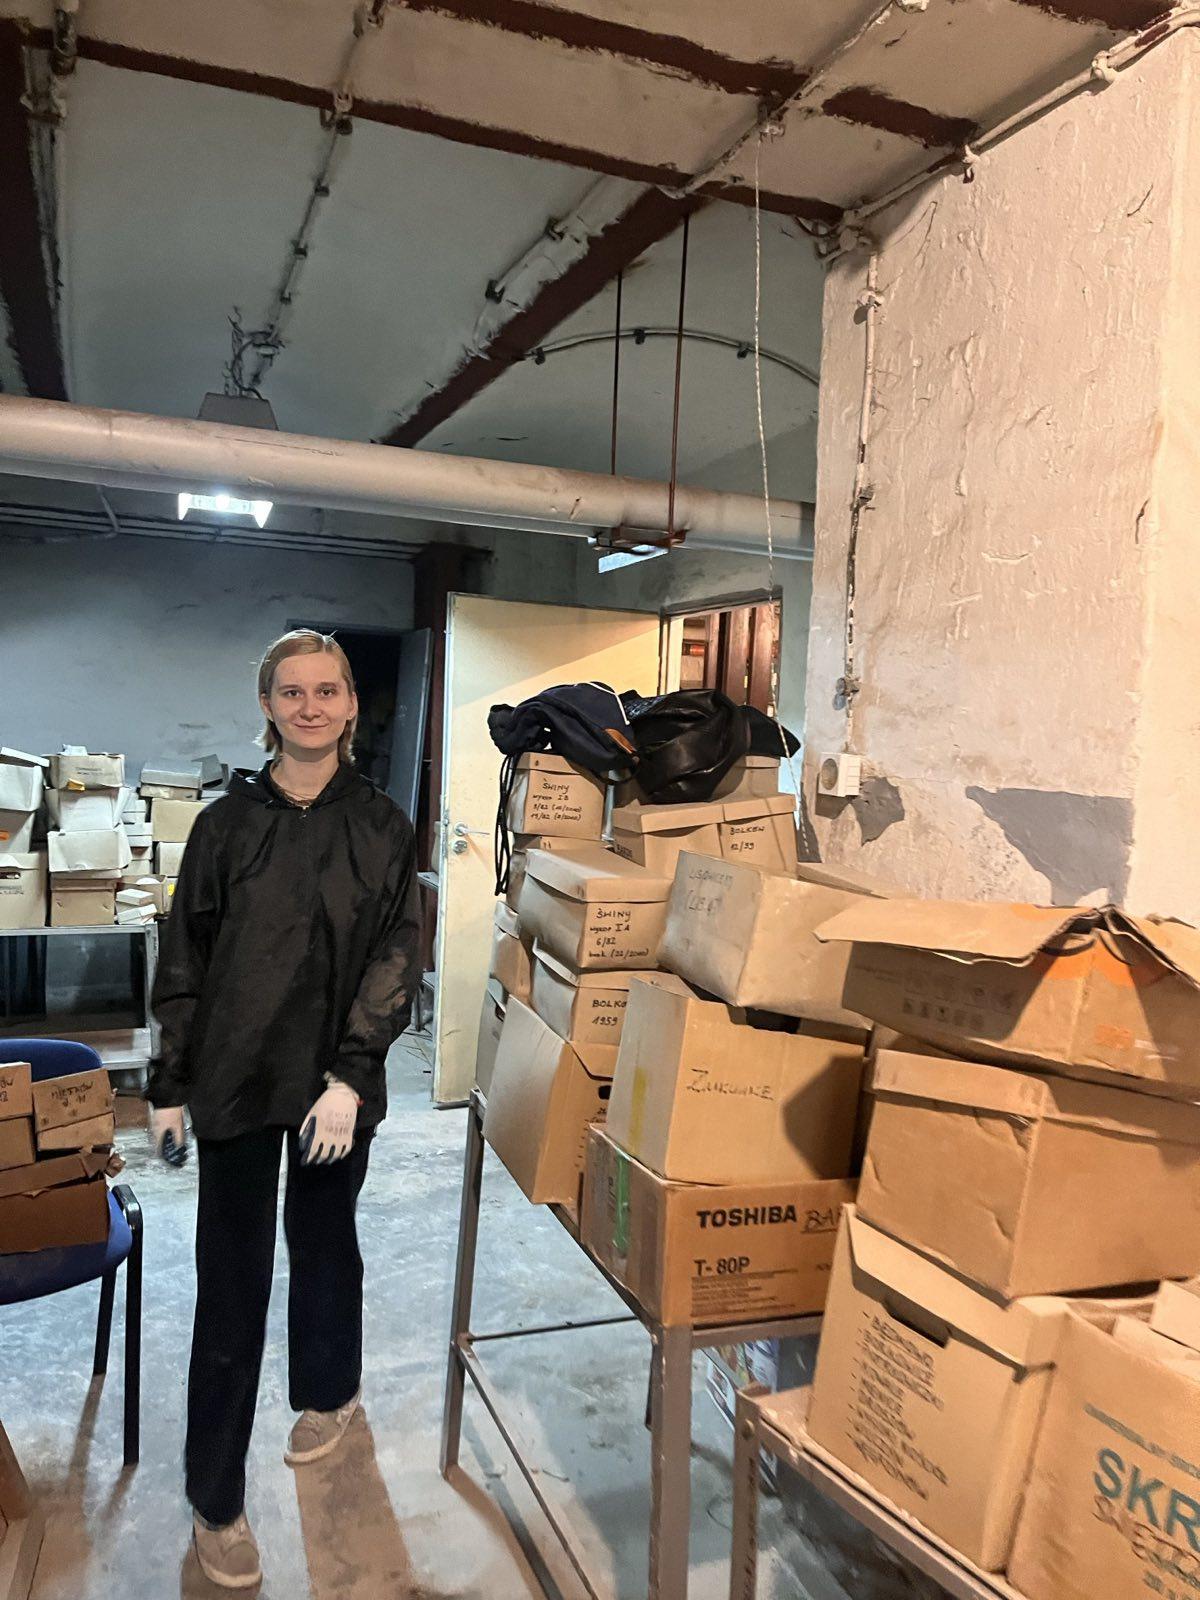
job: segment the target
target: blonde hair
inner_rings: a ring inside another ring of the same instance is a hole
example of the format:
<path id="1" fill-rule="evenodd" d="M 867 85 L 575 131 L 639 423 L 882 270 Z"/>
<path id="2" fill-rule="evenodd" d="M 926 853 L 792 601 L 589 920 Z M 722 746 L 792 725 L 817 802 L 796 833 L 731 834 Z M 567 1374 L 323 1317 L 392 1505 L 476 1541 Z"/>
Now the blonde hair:
<path id="1" fill-rule="evenodd" d="M 265 652 L 259 665 L 257 682 L 259 699 L 270 696 L 276 671 L 282 661 L 294 655 L 323 653 L 332 656 L 338 664 L 344 682 L 352 694 L 356 692 L 353 674 L 346 654 L 335 638 L 310 629 L 296 629 L 285 634 L 272 643 Z M 353 744 L 357 723 L 357 716 L 349 720 L 338 744 L 339 761 L 347 763 L 353 760 Z M 274 754 L 283 747 L 276 725 L 268 717 L 257 741 L 268 753 Z"/>

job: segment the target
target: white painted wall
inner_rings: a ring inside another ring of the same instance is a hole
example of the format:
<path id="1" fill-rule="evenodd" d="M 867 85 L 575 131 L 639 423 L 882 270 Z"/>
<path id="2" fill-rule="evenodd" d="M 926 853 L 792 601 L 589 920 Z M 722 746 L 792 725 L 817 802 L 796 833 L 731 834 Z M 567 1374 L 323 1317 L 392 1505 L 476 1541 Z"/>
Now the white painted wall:
<path id="1" fill-rule="evenodd" d="M 823 803 L 816 821 L 826 856 L 871 866 L 924 893 L 1065 900 L 1111 897 L 1183 915 L 1200 913 L 1200 867 L 1166 868 L 1180 850 L 1198 765 L 1195 668 L 1190 665 L 1196 594 L 1194 359 L 1194 184 L 1186 142 L 1194 118 L 1197 41 L 1181 34 L 1101 93 L 1081 96 L 986 155 L 972 184 L 950 175 L 877 220 L 880 295 L 876 386 L 866 467 L 875 498 L 863 516 L 857 560 L 858 697 L 849 744 L 864 757 L 872 788 L 860 803 Z M 857 253 L 832 268 L 826 292 L 808 719 L 811 757 L 843 747 L 848 725 L 834 693 L 843 670 L 846 558 L 863 369 L 865 254 Z M 868 842 L 881 805 L 897 819 Z"/>
<path id="2" fill-rule="evenodd" d="M 260 723 L 254 689 L 256 663 L 266 645 L 296 617 L 401 629 L 412 624 L 412 570 L 402 562 L 319 556 L 121 537 L 97 543 L 34 544 L 0 541 L 0 743 L 41 753 L 66 741 L 127 753 L 134 774 L 146 759 L 216 751 L 232 765 L 259 765 L 264 757 L 252 742 Z"/>

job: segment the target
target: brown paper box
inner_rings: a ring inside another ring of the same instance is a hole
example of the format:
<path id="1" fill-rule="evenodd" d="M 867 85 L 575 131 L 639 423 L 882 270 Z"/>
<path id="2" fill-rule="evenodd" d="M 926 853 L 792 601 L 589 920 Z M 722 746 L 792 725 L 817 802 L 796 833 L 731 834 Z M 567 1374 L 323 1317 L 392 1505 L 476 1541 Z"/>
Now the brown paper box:
<path id="1" fill-rule="evenodd" d="M 28 1063 L 14 1062 L 0 1066 L 0 1120 L 22 1117 L 31 1117 L 33 1112 L 32 1070 Z"/>
<path id="2" fill-rule="evenodd" d="M 1150 1327 L 1165 1336 L 1200 1353 L 1200 1278 L 1183 1283 L 1165 1282 L 1159 1288 L 1150 1313 Z"/>
<path id="3" fill-rule="evenodd" d="M 487 984 L 483 1004 L 477 1049 L 475 1081 L 486 1098 L 490 1089 L 505 1016 L 505 997 L 501 985 L 494 979 Z"/>
<path id="4" fill-rule="evenodd" d="M 703 1001 L 676 977 L 659 977 L 651 982 L 633 979 L 608 1115 L 609 1132 L 622 1148 L 653 1171 L 674 1180 L 706 1184 L 796 1182 L 844 1177 L 849 1174 L 864 1056 L 860 1045 L 751 1027 L 723 1004 Z"/>
<path id="5" fill-rule="evenodd" d="M 513 838 L 506 903 L 515 913 L 519 902 L 520 890 L 525 877 L 528 853 L 535 849 L 563 853 L 587 847 L 588 841 L 542 835 L 515 834 Z"/>
<path id="6" fill-rule="evenodd" d="M 36 1134 L 38 1153 L 53 1153 L 97 1149 L 111 1146 L 115 1138 L 115 1116 L 112 1112 L 87 1119 L 38 1130 Z"/>
<path id="7" fill-rule="evenodd" d="M 197 800 L 153 799 L 151 803 L 151 824 L 153 840 L 157 843 L 185 844 L 196 819 L 206 807 L 207 802 Z"/>
<path id="8" fill-rule="evenodd" d="M 1102 1288 L 1200 1272 L 1200 1108 L 1104 1085 L 1013 1071 L 961 1060 L 884 1051 L 876 1059 L 873 1084 L 875 1105 L 858 1204 L 859 1216 L 1005 1297 Z"/>
<path id="9" fill-rule="evenodd" d="M 87 1180 L 45 1189 L 36 1193 L 16 1193 L 0 1199 L 0 1255 L 104 1242 L 108 1235 L 108 1187 L 102 1175 Z"/>
<path id="10" fill-rule="evenodd" d="M 854 1196 L 854 1182 L 845 1180 L 806 1183 L 711 1185 L 682 1184 L 663 1179 L 626 1154 L 603 1129 L 593 1128 L 589 1133 L 581 1235 L 586 1248 L 663 1325 L 720 1323 L 814 1314 L 824 1307 L 840 1211 Z"/>
<path id="11" fill-rule="evenodd" d="M 530 1005 L 556 1033 L 572 1042 L 619 1045 L 627 1007 L 630 982 L 637 974 L 628 972 L 577 972 L 535 945 Z"/>
<path id="12" fill-rule="evenodd" d="M 94 1070 L 41 1080 L 33 1085 L 33 1107 L 36 1126 L 39 1133 L 51 1128 L 86 1121 L 111 1112 L 113 1108 L 113 1095 L 108 1073 L 102 1067 Z"/>
<path id="13" fill-rule="evenodd" d="M 489 976 L 500 983 L 506 994 L 524 1000 L 530 999 L 531 965 L 530 941 L 522 935 L 518 918 L 508 906 L 502 902 L 496 907 L 495 926 Z"/>
<path id="14" fill-rule="evenodd" d="M 32 1193 L 104 1174 L 112 1159 L 111 1153 L 88 1150 L 59 1155 L 41 1160 L 32 1160 L 24 1168 L 0 1171 L 0 1198 L 18 1194 Z"/>
<path id="15" fill-rule="evenodd" d="M 748 864 L 765 869 L 793 873 L 797 864 L 797 840 L 794 796 L 776 795 L 770 798 L 726 802 L 724 809 L 724 818 L 719 829 L 719 853 L 724 859 Z"/>
<path id="16" fill-rule="evenodd" d="M 937 1045 L 994 1060 L 1042 1064 L 1103 1080 L 1117 1074 L 1137 1078 L 1142 1090 L 1200 1099 L 1200 931 L 1183 924 L 1131 917 L 1114 908 L 1044 908 L 1029 905 L 897 900 L 857 905 L 820 928 L 819 938 L 851 950 L 844 1001 L 873 1019 Z"/>
<path id="17" fill-rule="evenodd" d="M 117 881 L 99 881 L 92 884 L 74 883 L 66 886 L 52 878 L 50 900 L 50 925 L 73 927 L 110 925 L 115 922 Z"/>
<path id="18" fill-rule="evenodd" d="M 813 864 L 801 864 L 794 875 L 764 871 L 747 864 L 702 857 L 685 852 L 679 858 L 659 954 L 662 965 L 702 989 L 734 1005 L 756 1008 L 843 1026 L 867 1026 L 862 1017 L 844 1007 L 842 996 L 849 953 L 823 944 L 813 936 L 817 927 L 865 895 L 887 893 L 882 885 L 859 874 Z"/>
<path id="19" fill-rule="evenodd" d="M 514 833 L 540 834 L 598 841 L 604 828 L 605 786 L 599 777 L 576 766 L 557 754 L 547 752 L 525 754 L 518 760 L 516 781 L 509 801 L 508 826 Z"/>
<path id="20" fill-rule="evenodd" d="M 28 1116 L 0 1119 L 0 1170 L 19 1168 L 29 1165 L 36 1159 L 36 1152 L 32 1119 Z"/>
<path id="21" fill-rule="evenodd" d="M 1200 1570 L 1200 1390 L 1195 1362 L 1160 1361 L 1101 1326 L 1071 1316 L 1067 1323 L 1009 1569 L 1010 1582 L 1034 1600 L 1128 1600 L 1141 1595 L 1193 1595 Z"/>
<path id="22" fill-rule="evenodd" d="M 849 1206 L 844 1213 L 825 1313 L 808 1424 L 811 1437 L 893 1503 L 986 1570 L 1002 1570 L 1007 1558 L 1068 1302 L 1041 1296 L 1000 1305 L 912 1250 L 864 1223 Z"/>
<path id="23" fill-rule="evenodd" d="M 529 1200 L 577 1206 L 588 1125 L 604 1119 L 616 1060 L 615 1046 L 572 1046 L 554 1034 L 544 1021 L 520 1001 L 512 1000 L 507 1008 L 484 1118 L 484 1135 Z"/>
<path id="24" fill-rule="evenodd" d="M 656 968 L 671 882 L 596 845 L 583 847 L 569 855 L 531 851 L 518 905 L 522 928 L 557 959 L 578 971 L 614 971 Z"/>
<path id="25" fill-rule="evenodd" d="M 726 812 L 723 803 L 711 803 L 655 806 L 635 804 L 615 808 L 612 818 L 613 848 L 617 854 L 661 876 L 673 878 L 679 853 L 684 850 L 704 855 L 721 854 L 719 826 Z"/>

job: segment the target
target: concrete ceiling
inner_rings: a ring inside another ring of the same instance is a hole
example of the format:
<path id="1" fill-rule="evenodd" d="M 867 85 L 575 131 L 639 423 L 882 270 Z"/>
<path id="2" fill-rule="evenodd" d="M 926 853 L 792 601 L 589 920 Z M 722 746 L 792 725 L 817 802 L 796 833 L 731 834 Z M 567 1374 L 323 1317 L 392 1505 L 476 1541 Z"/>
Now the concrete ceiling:
<path id="1" fill-rule="evenodd" d="M 1029 101 L 1163 9 L 1159 0 L 804 0 L 366 0 L 80 0 L 74 24 L 46 0 L 0 1 L 0 388 L 105 406 L 193 416 L 205 390 L 223 387 L 235 307 L 247 329 L 271 328 L 283 345 L 269 362 L 246 362 L 285 429 L 602 470 L 608 469 L 617 274 L 622 273 L 622 328 L 669 329 L 677 317 L 682 219 L 690 218 L 687 328 L 681 399 L 680 477 L 712 487 L 754 489 L 760 472 L 751 361 L 737 353 L 753 336 L 755 150 L 762 198 L 764 408 L 775 491 L 810 498 L 822 280 L 809 234 L 835 227 L 842 210 L 951 158 L 980 129 Z M 669 469 L 674 344 L 657 334 L 621 343 L 619 469 L 658 478 Z M 754 131 L 769 116 L 779 131 L 760 141 Z"/>

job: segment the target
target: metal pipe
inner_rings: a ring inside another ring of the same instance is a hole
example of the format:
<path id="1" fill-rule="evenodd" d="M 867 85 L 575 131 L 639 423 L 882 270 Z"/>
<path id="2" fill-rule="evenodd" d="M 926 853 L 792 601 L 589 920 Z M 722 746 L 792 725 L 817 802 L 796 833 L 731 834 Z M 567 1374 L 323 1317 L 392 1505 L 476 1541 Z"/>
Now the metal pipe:
<path id="1" fill-rule="evenodd" d="M 150 416 L 0 394 L 0 472 L 154 492 L 177 493 L 218 486 L 233 494 L 287 504 L 349 510 L 466 525 L 540 531 L 583 537 L 619 527 L 665 533 L 668 523 L 668 486 L 664 483 L 285 433 L 192 420 Z M 676 495 L 675 522 L 694 544 L 710 539 L 759 547 L 764 512 L 759 497 L 680 486 Z M 793 500 L 772 506 L 783 530 L 783 542 L 800 551 L 810 544 L 811 508 Z"/>

